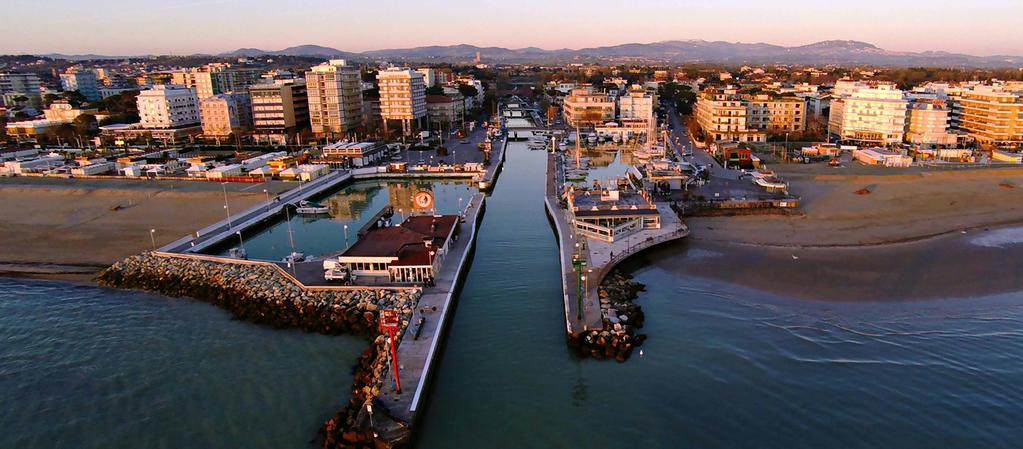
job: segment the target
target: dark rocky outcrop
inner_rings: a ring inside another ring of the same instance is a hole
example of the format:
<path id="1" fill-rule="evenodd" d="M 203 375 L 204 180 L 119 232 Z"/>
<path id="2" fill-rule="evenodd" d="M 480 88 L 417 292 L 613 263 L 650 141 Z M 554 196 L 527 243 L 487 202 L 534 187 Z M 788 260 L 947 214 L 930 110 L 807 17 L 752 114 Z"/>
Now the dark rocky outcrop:
<path id="1" fill-rule="evenodd" d="M 641 307 L 633 302 L 645 288 L 643 284 L 633 281 L 632 277 L 618 270 L 614 270 L 603 279 L 598 291 L 601 309 L 604 316 L 602 329 L 585 331 L 568 337 L 569 344 L 582 355 L 602 359 L 614 359 L 619 362 L 624 362 L 632 353 L 635 347 L 640 345 L 646 339 L 645 335 L 637 334 L 637 330 L 643 325 L 645 318 Z"/>

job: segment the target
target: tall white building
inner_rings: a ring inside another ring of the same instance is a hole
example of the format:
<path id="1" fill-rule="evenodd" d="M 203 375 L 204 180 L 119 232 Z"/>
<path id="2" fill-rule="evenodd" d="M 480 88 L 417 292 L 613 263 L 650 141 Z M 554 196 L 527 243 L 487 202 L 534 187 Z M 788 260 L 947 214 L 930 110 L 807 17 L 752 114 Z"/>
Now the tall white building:
<path id="1" fill-rule="evenodd" d="M 653 112 L 654 98 L 641 86 L 637 85 L 633 85 L 628 88 L 627 94 L 619 98 L 619 118 L 622 120 L 639 120 L 648 122 L 651 129 L 656 125 Z"/>
<path id="2" fill-rule="evenodd" d="M 828 132 L 842 140 L 849 140 L 881 144 L 896 144 L 902 142 L 907 121 L 908 102 L 903 91 L 897 88 L 894 84 L 886 82 L 877 82 L 867 83 L 842 80 L 836 83 L 830 108 Z"/>
<path id="3" fill-rule="evenodd" d="M 95 71 L 78 67 L 72 67 L 60 75 L 60 79 L 62 90 L 67 91 L 78 91 L 87 101 L 95 101 L 100 99 L 99 84 Z"/>
<path id="4" fill-rule="evenodd" d="M 411 129 L 411 122 L 425 117 L 427 113 L 425 94 L 426 85 L 422 74 L 408 68 L 389 68 L 378 72 L 377 78 L 380 94 L 380 100 L 381 116 L 384 121 L 391 120 L 398 120 L 402 121 L 404 131 L 408 133 Z"/>
<path id="5" fill-rule="evenodd" d="M 426 87 L 430 87 L 435 86 L 437 82 L 436 75 L 433 68 L 419 68 L 415 70 L 423 75 L 424 81 Z"/>
<path id="6" fill-rule="evenodd" d="M 23 96 L 27 98 L 26 104 L 38 109 L 42 108 L 41 83 L 40 79 L 35 73 L 0 73 L 0 94 L 3 98 L 4 105 L 11 107 L 17 103 L 16 99 Z"/>
<path id="7" fill-rule="evenodd" d="M 201 121 L 199 102 L 195 92 L 190 88 L 179 85 L 157 85 L 150 89 L 141 91 L 137 98 L 141 127 L 151 129 L 159 129 L 180 128 L 199 125 Z"/>
<path id="8" fill-rule="evenodd" d="M 333 60 L 315 67 L 306 73 L 306 81 L 309 109 L 309 115 L 312 132 L 318 135 L 341 134 L 353 131 L 362 124 L 362 96 L 360 72 L 357 67 L 348 66 L 344 60 Z"/>

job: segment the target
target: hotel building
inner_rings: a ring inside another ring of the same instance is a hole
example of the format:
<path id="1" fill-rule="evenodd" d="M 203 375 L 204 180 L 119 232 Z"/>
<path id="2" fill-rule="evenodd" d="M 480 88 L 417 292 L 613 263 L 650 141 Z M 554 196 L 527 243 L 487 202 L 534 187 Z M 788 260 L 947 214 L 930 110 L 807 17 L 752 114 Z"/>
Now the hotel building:
<path id="1" fill-rule="evenodd" d="M 251 128 L 252 114 L 250 100 L 248 94 L 224 93 L 205 98 L 200 103 L 200 111 L 203 133 L 207 137 L 225 137 L 233 134 L 237 136 Z"/>
<path id="2" fill-rule="evenodd" d="M 846 140 L 880 144 L 897 144 L 903 141 L 907 118 L 908 104 L 903 91 L 898 89 L 894 84 L 886 82 L 869 83 L 845 81 L 837 82 L 831 103 L 828 127 L 828 132 L 842 140 Z"/>
<path id="3" fill-rule="evenodd" d="M 701 92 L 698 97 L 694 114 L 698 125 L 702 129 L 706 139 L 713 141 L 762 142 L 766 140 L 766 133 L 750 126 L 748 108 L 735 89 L 723 89 L 709 88 Z"/>
<path id="4" fill-rule="evenodd" d="M 94 71 L 80 67 L 71 67 L 62 74 L 60 74 L 60 81 L 62 90 L 67 91 L 78 91 L 87 101 L 95 101 L 101 98 L 99 90 L 100 84 Z"/>
<path id="5" fill-rule="evenodd" d="M 748 128 L 764 131 L 768 134 L 801 133 L 806 130 L 806 103 L 804 99 L 793 96 L 776 96 L 764 94 L 758 94 L 746 98 L 744 102 L 748 110 L 747 119 Z"/>
<path id="6" fill-rule="evenodd" d="M 41 82 L 39 77 L 32 73 L 0 73 L 0 96 L 2 94 L 3 104 L 9 109 L 18 103 L 15 99 L 23 96 L 27 98 L 26 105 L 31 106 L 38 109 L 42 108 Z"/>
<path id="7" fill-rule="evenodd" d="M 949 112 L 943 100 L 918 100 L 908 104 L 908 118 L 905 139 L 908 143 L 923 145 L 955 145 L 958 141 L 954 134 L 949 133 Z"/>
<path id="8" fill-rule="evenodd" d="M 312 132 L 319 136 L 328 136 L 352 132 L 363 124 L 361 79 L 359 68 L 347 65 L 344 60 L 331 60 L 328 62 L 311 68 L 306 74 L 306 82 L 309 107 L 309 118 Z"/>
<path id="9" fill-rule="evenodd" d="M 253 134 L 257 141 L 266 141 L 277 144 L 286 144 L 290 141 L 297 141 L 297 135 L 299 131 L 309 126 L 309 114 L 306 85 L 300 80 L 279 80 L 272 83 L 250 85 L 249 93 L 252 110 Z"/>
<path id="10" fill-rule="evenodd" d="M 411 122 L 427 116 L 426 89 L 425 82 L 422 74 L 408 68 L 389 68 L 378 72 L 377 78 L 380 94 L 380 106 L 381 116 L 385 124 L 389 120 L 401 120 L 403 125 L 403 132 L 407 135 L 411 130 Z"/>
<path id="11" fill-rule="evenodd" d="M 962 92 L 962 96 L 958 102 L 957 109 L 959 122 L 958 127 L 979 143 L 992 145 L 1011 144 L 1018 144 L 1023 142 L 1023 88 L 1016 90 L 1003 86 L 991 86 L 981 85 Z"/>
<path id="12" fill-rule="evenodd" d="M 569 95 L 565 97 L 563 105 L 563 114 L 565 122 L 570 126 L 581 127 L 600 125 L 615 120 L 615 101 L 605 92 L 594 90 L 592 86 L 582 85 L 571 90 Z"/>

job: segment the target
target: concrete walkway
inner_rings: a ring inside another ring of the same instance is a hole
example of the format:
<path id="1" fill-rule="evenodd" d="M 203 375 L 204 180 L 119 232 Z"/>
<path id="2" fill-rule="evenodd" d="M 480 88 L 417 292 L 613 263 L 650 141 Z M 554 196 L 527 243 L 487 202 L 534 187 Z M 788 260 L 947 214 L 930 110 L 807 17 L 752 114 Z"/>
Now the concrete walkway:
<path id="1" fill-rule="evenodd" d="M 459 224 L 458 239 L 452 246 L 435 278 L 436 287 L 426 287 L 419 300 L 410 322 L 400 340 L 398 349 L 399 371 L 403 390 L 399 393 L 394 390 L 393 373 L 388 373 L 379 395 L 380 401 L 388 407 L 390 415 L 407 423 L 413 423 L 424 399 L 424 391 L 431 374 L 431 370 L 438 356 L 438 348 L 442 340 L 446 321 L 449 317 L 458 283 L 468 267 L 468 254 L 473 248 L 485 200 L 484 194 L 475 194 L 465 209 L 465 222 Z M 417 326 L 421 317 L 424 321 L 422 327 Z"/>
<path id="2" fill-rule="evenodd" d="M 346 171 L 334 171 L 326 175 L 282 193 L 271 204 L 261 203 L 239 213 L 232 214 L 230 220 L 225 219 L 197 231 L 199 238 L 192 235 L 186 236 L 160 248 L 162 252 L 196 253 L 235 236 L 235 233 L 267 220 L 281 213 L 285 205 L 297 203 L 322 193 L 352 178 L 351 173 Z"/>

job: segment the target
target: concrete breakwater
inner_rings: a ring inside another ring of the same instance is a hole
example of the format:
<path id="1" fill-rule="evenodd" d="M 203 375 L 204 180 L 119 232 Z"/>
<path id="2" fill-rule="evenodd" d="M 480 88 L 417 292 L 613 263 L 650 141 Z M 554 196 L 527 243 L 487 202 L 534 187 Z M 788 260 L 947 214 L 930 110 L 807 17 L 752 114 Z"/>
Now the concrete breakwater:
<path id="1" fill-rule="evenodd" d="M 598 291 L 598 295 L 602 311 L 614 310 L 613 316 L 606 316 L 603 320 L 603 328 L 589 330 L 568 336 L 569 344 L 582 355 L 600 359 L 613 359 L 622 363 L 630 357 L 635 347 L 640 346 L 647 336 L 638 333 L 638 329 L 643 325 L 645 318 L 641 307 L 634 302 L 639 292 L 645 290 L 645 286 L 632 280 L 632 277 L 614 269 L 602 282 Z"/>
<path id="2" fill-rule="evenodd" d="M 217 305 L 226 309 L 236 318 L 281 328 L 295 328 L 326 334 L 353 334 L 373 339 L 358 361 L 355 369 L 351 399 L 344 408 L 323 425 L 323 448 L 373 447 L 375 438 L 366 415 L 366 402 L 378 393 L 387 371 L 388 357 L 385 338 L 376 330 L 379 310 L 390 308 L 399 312 L 404 330 L 422 291 L 415 288 L 309 288 L 298 285 L 272 264 L 240 261 L 226 262 L 203 256 L 167 256 L 147 253 L 130 257 L 114 264 L 99 275 L 98 284 L 108 287 L 139 289 L 177 297 L 186 296 Z M 407 424 L 388 418 L 385 407 L 377 407 L 372 418 L 378 428 L 404 429 Z"/>

